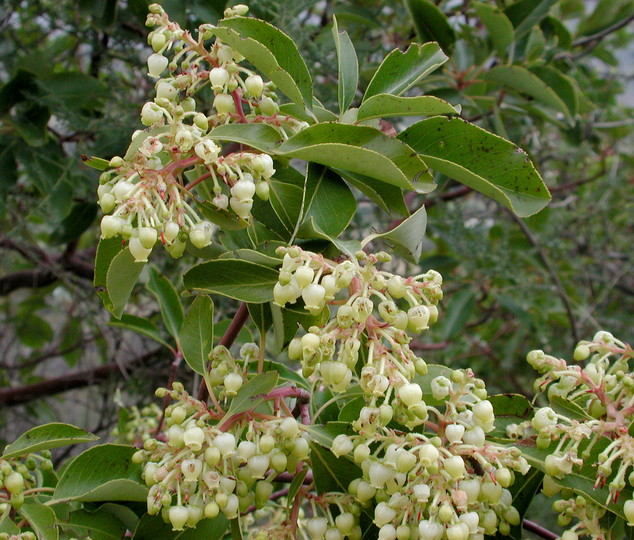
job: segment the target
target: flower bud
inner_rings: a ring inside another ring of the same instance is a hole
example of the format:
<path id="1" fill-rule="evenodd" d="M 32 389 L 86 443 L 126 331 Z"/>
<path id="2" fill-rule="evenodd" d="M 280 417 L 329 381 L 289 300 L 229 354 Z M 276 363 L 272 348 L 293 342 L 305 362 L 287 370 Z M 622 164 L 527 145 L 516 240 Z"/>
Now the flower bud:
<path id="1" fill-rule="evenodd" d="M 407 313 L 408 315 L 408 326 L 413 332 L 418 333 L 427 328 L 430 317 L 430 312 L 427 306 L 419 305 L 421 306 L 415 306 L 409 309 Z"/>
<path id="2" fill-rule="evenodd" d="M 170 507 L 168 512 L 169 520 L 172 526 L 172 530 L 183 530 L 184 526 L 188 520 L 189 514 L 187 508 L 183 506 L 179 505 L 174 506 Z"/>
<path id="3" fill-rule="evenodd" d="M 197 481 L 200 474 L 202 470 L 202 462 L 197 459 L 185 459 L 181 464 L 181 470 L 183 474 L 185 481 Z"/>
<path id="4" fill-rule="evenodd" d="M 221 433 L 214 438 L 213 443 L 215 447 L 219 449 L 223 457 L 228 456 L 233 454 L 235 450 L 236 443 L 234 435 L 230 433 Z"/>
<path id="5" fill-rule="evenodd" d="M 139 231 L 139 240 L 142 246 L 147 249 L 152 249 L 157 240 L 157 232 L 154 228 L 148 227 L 142 227 Z"/>
<path id="6" fill-rule="evenodd" d="M 268 116 L 273 116 L 278 112 L 279 108 L 277 104 L 269 97 L 263 97 L 259 104 L 259 108 L 262 114 Z"/>
<path id="7" fill-rule="evenodd" d="M 235 104 L 232 96 L 228 94 L 217 94 L 214 99 L 213 106 L 217 111 L 220 114 L 235 113 Z"/>
<path id="8" fill-rule="evenodd" d="M 256 190 L 256 188 L 253 182 L 248 180 L 238 180 L 231 189 L 231 195 L 239 200 L 251 200 Z"/>
<path id="9" fill-rule="evenodd" d="M 211 69 L 209 73 L 209 78 L 211 85 L 214 90 L 221 91 L 229 80 L 230 76 L 229 72 L 223 67 L 217 67 Z"/>
<path id="10" fill-rule="evenodd" d="M 273 165 L 273 159 L 267 154 L 257 154 L 251 161 L 251 166 L 254 171 L 258 173 L 262 176 L 266 178 L 270 178 L 275 172 Z"/>
<path id="11" fill-rule="evenodd" d="M 263 92 L 264 84 L 262 78 L 258 75 L 251 75 L 245 79 L 245 86 L 248 92 L 251 96 L 255 98 L 259 98 Z"/>
<path id="12" fill-rule="evenodd" d="M 18 472 L 11 472 L 4 480 L 4 485 L 7 490 L 13 495 L 19 495 L 24 491 L 25 487 L 24 477 Z"/>
<path id="13" fill-rule="evenodd" d="M 174 100 L 178 95 L 178 90 L 171 84 L 165 81 L 159 81 L 156 88 L 156 97 L 159 98 L 166 99 L 170 101 Z"/>
<path id="14" fill-rule="evenodd" d="M 153 32 L 151 40 L 151 45 L 154 51 L 157 53 L 165 46 L 167 40 L 165 35 L 161 33 Z"/>
<path id="15" fill-rule="evenodd" d="M 135 185 L 125 180 L 121 180 L 113 187 L 113 192 L 117 201 L 122 201 L 127 198 Z"/>
<path id="16" fill-rule="evenodd" d="M 415 405 L 421 402 L 422 398 L 422 390 L 418 384 L 414 383 L 408 383 L 410 384 L 405 384 L 398 389 L 398 396 L 405 406 L 408 407 Z"/>
<path id="17" fill-rule="evenodd" d="M 629 526 L 634 526 L 634 499 L 627 500 L 624 504 L 623 510 Z"/>
<path id="18" fill-rule="evenodd" d="M 392 521 L 396 516 L 396 511 L 385 503 L 381 502 L 376 506 L 375 511 L 375 515 L 374 522 L 379 528 L 386 524 Z"/>
<path id="19" fill-rule="evenodd" d="M 307 531 L 311 538 L 316 540 L 324 538 L 328 525 L 326 518 L 320 517 L 315 517 L 306 521 L 305 527 Z"/>
<path id="20" fill-rule="evenodd" d="M 130 252 L 134 258 L 136 262 L 148 262 L 148 257 L 152 250 L 144 247 L 138 237 L 132 237 L 129 242 L 129 246 Z"/>
<path id="21" fill-rule="evenodd" d="M 452 444 L 456 444 L 462 442 L 462 439 L 465 432 L 465 427 L 460 424 L 450 424 L 445 427 L 445 435 L 448 441 Z"/>
<path id="22" fill-rule="evenodd" d="M 337 457 L 348 454 L 353 451 L 354 445 L 350 438 L 344 434 L 339 434 L 333 441 L 331 448 L 331 452 Z"/>
<path id="23" fill-rule="evenodd" d="M 125 221 L 120 218 L 111 216 L 104 216 L 101 221 L 100 227 L 101 229 L 101 238 L 106 239 L 111 238 L 115 236 L 120 233 L 122 227 Z"/>
<path id="24" fill-rule="evenodd" d="M 455 455 L 448 458 L 444 460 L 443 466 L 444 470 L 454 479 L 459 479 L 463 477 L 465 473 L 465 465 L 462 456 Z"/>
<path id="25" fill-rule="evenodd" d="M 204 433 L 201 427 L 193 426 L 187 429 L 186 429 L 183 435 L 183 441 L 186 446 L 195 451 L 199 451 L 202 447 L 202 445 L 205 439 Z"/>
<path id="26" fill-rule="evenodd" d="M 305 304 L 306 309 L 310 311 L 318 311 L 322 309 L 324 305 L 325 291 L 324 287 L 318 284 L 311 284 L 304 288 L 301 294 Z"/>
<path id="27" fill-rule="evenodd" d="M 255 185 L 256 189 L 256 194 L 260 200 L 268 201 L 270 196 L 270 185 L 265 181 L 260 181 Z"/>
<path id="28" fill-rule="evenodd" d="M 227 395 L 232 396 L 236 395 L 238 391 L 243 385 L 243 377 L 237 373 L 233 372 L 226 375 L 224 379 L 224 384 Z"/>
<path id="29" fill-rule="evenodd" d="M 234 197 L 232 197 L 229 202 L 232 209 L 238 216 L 244 219 L 248 219 L 250 215 L 251 209 L 253 205 L 252 199 L 245 199 L 241 200 Z"/>
<path id="30" fill-rule="evenodd" d="M 147 59 L 148 71 L 150 76 L 156 78 L 160 77 L 161 73 L 167 68 L 169 62 L 167 58 L 160 54 L 154 53 Z"/>

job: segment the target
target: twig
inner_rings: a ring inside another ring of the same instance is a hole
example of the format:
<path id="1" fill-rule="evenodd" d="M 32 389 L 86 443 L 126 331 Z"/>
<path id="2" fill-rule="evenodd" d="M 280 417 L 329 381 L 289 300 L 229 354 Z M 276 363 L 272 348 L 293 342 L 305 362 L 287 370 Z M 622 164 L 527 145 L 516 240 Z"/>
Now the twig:
<path id="1" fill-rule="evenodd" d="M 525 519 L 523 522 L 523 528 L 547 540 L 556 540 L 560 536 L 546 529 L 540 525 L 534 522 Z"/>
<path id="2" fill-rule="evenodd" d="M 123 366 L 115 362 L 84 371 L 64 375 L 60 377 L 50 379 L 37 383 L 20 387 L 0 389 L 0 405 L 12 406 L 28 402 L 59 393 L 100 383 L 121 372 Z M 125 367 L 142 364 L 155 357 L 161 352 L 163 348 L 157 348 L 134 359 L 124 364 Z"/>
<path id="3" fill-rule="evenodd" d="M 243 302 L 238 309 L 225 333 L 218 344 L 228 348 L 232 345 L 242 328 L 248 319 L 249 315 L 247 304 Z M 209 394 L 204 378 L 200 384 L 197 396 L 199 400 L 206 400 Z"/>
<path id="4" fill-rule="evenodd" d="M 540 245 L 537 238 L 523 221 L 512 212 L 507 210 L 509 214 L 518 225 L 526 237 L 536 250 L 539 257 L 555 285 L 558 294 L 565 308 L 570 325 L 575 344 L 580 341 L 577 327 L 570 300 L 560 279 L 554 267 L 550 261 L 546 253 Z"/>

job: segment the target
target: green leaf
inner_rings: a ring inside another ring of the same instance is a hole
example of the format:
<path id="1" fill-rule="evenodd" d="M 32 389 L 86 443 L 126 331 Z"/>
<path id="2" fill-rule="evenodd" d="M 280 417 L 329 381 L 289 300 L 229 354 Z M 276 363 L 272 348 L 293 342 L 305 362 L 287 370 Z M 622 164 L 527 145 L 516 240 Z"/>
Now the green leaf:
<path id="1" fill-rule="evenodd" d="M 212 348 L 214 333 L 214 326 L 213 322 L 214 312 L 214 305 L 211 299 L 205 295 L 198 295 L 192 303 L 180 330 L 179 340 L 182 353 L 188 365 L 197 373 L 204 375 L 206 370 L 207 357 Z"/>
<path id="2" fill-rule="evenodd" d="M 265 336 L 267 331 L 272 325 L 272 317 L 270 303 L 263 303 L 261 304 L 247 304 L 249 315 L 253 323 L 256 327 L 261 337 Z"/>
<path id="3" fill-rule="evenodd" d="M 335 168 L 334 171 L 336 172 L 349 183 L 367 196 L 387 213 L 395 217 L 403 217 L 408 216 L 409 212 L 404 200 L 403 191 L 398 187 L 368 176 L 352 173 Z"/>
<path id="4" fill-rule="evenodd" d="M 14 522 L 11 518 L 10 513 L 5 513 L 7 514 L 0 515 L 0 533 L 7 533 L 10 535 L 19 535 L 21 531 Z"/>
<path id="5" fill-rule="evenodd" d="M 310 162 L 306 172 L 303 207 L 303 221 L 312 218 L 316 226 L 327 234 L 335 237 L 345 230 L 356 211 L 357 207 L 356 199 L 348 187 L 339 176 L 327 168 Z"/>
<path id="6" fill-rule="evenodd" d="M 290 138 L 280 146 L 279 153 L 286 156 L 315 162 L 323 165 L 369 176 L 405 189 L 411 189 L 414 182 L 430 191 L 434 187 L 425 164 L 408 146 L 393 138 L 389 137 L 378 130 L 365 126 L 357 126 L 334 123 L 322 123 L 307 128 Z"/>
<path id="7" fill-rule="evenodd" d="M 288 382 L 295 386 L 308 390 L 312 389 L 310 383 L 303 378 L 299 373 L 287 365 L 269 360 L 265 360 L 263 367 L 265 372 L 274 371 L 278 373 L 280 382 Z"/>
<path id="8" fill-rule="evenodd" d="M 597 471 L 596 465 L 599 455 L 611 442 L 607 437 L 603 437 L 593 446 L 588 457 L 584 457 L 584 465 L 580 470 L 575 467 L 572 472 L 561 478 L 553 478 L 554 482 L 561 487 L 569 489 L 624 519 L 623 503 L 633 497 L 632 487 L 628 485 L 621 491 L 618 501 L 609 505 L 605 502 L 610 500 L 608 485 L 600 486 L 595 486 Z M 523 455 L 533 467 L 545 472 L 544 459 L 553 451 L 554 447 L 552 444 L 549 448 L 543 449 L 524 446 L 520 447 Z M 589 444 L 586 440 L 579 446 L 579 456 Z"/>
<path id="9" fill-rule="evenodd" d="M 215 519 L 204 519 L 198 522 L 195 528 L 187 528 L 181 532 L 172 530 L 171 524 L 165 523 L 160 515 L 153 515 L 145 514 L 139 521 L 134 531 L 133 540 L 198 540 L 202 538 L 206 540 L 220 540 L 225 534 L 230 524 L 221 512 Z"/>
<path id="10" fill-rule="evenodd" d="M 303 223 L 298 232 L 298 237 L 305 239 L 322 239 L 327 240 L 333 244 L 338 250 L 349 256 L 353 256 L 353 254 L 361 248 L 360 242 L 353 240 L 341 240 L 336 237 L 325 232 L 315 223 L 314 218 L 311 217 Z"/>
<path id="11" fill-rule="evenodd" d="M 576 115 L 579 111 L 580 91 L 572 78 L 564 74 L 560 71 L 550 66 L 537 66 L 530 68 L 530 71 L 538 77 L 554 91 L 565 104 L 571 115 Z"/>
<path id="12" fill-rule="evenodd" d="M 74 109 L 86 108 L 95 109 L 99 105 L 98 100 L 109 96 L 110 92 L 108 88 L 105 84 L 93 77 L 84 73 L 64 71 L 65 72 L 56 73 L 42 81 L 41 86 L 54 100 L 62 100 L 67 107 Z"/>
<path id="13" fill-rule="evenodd" d="M 303 191 L 300 187 L 289 183 L 272 180 L 269 184 L 270 187 L 269 198 L 270 205 L 273 210 L 275 215 L 284 228 L 286 233 L 290 236 L 294 231 L 301 214 Z M 265 207 L 256 215 L 263 217 L 261 212 L 268 212 L 270 215 L 270 209 Z M 264 223 L 274 227 L 269 218 Z"/>
<path id="14" fill-rule="evenodd" d="M 420 259 L 427 222 L 427 217 L 425 207 L 421 206 L 420 208 L 394 228 L 384 233 L 373 234 L 366 237 L 362 243 L 363 246 L 375 239 L 381 239 L 388 245 L 391 250 L 413 263 L 417 263 Z"/>
<path id="15" fill-rule="evenodd" d="M 312 107 L 312 81 L 305 62 L 292 39 L 270 24 L 258 19 L 243 17 L 232 17 L 220 21 L 218 27 L 214 28 L 214 32 L 219 38 L 241 54 L 274 83 L 285 94 L 295 103 L 305 103 L 308 107 Z"/>
<path id="16" fill-rule="evenodd" d="M 95 270 L 93 284 L 98 295 L 101 297 L 105 307 L 110 311 L 112 310 L 112 302 L 108 293 L 107 284 L 107 272 L 115 256 L 121 252 L 124 248 L 119 238 L 112 238 L 107 240 L 101 239 L 98 245 L 95 260 Z"/>
<path id="17" fill-rule="evenodd" d="M 508 488 L 512 496 L 512 504 L 518 511 L 522 520 L 523 520 L 528 508 L 538 492 L 541 486 L 544 474 L 535 468 L 531 468 L 526 474 L 521 475 L 517 474 L 513 485 Z M 520 524 L 511 526 L 511 530 L 510 535 L 504 536 L 498 533 L 497 538 L 511 538 L 515 540 L 522 540 L 524 537 L 521 522 Z"/>
<path id="18" fill-rule="evenodd" d="M 109 161 L 98 157 L 92 156 L 88 156 L 82 153 L 81 158 L 83 164 L 94 169 L 102 171 L 109 168 Z"/>
<path id="19" fill-rule="evenodd" d="M 504 12 L 515 28 L 515 33 L 517 38 L 521 37 L 528 32 L 535 26 L 539 24 L 544 17 L 548 16 L 550 9 L 558 0 L 519 0 L 506 8 Z"/>
<path id="20" fill-rule="evenodd" d="M 59 225 L 52 233 L 50 239 L 50 244 L 54 245 L 65 244 L 77 239 L 91 226 L 97 214 L 98 205 L 91 202 L 75 203 L 68 214 Z"/>
<path id="21" fill-rule="evenodd" d="M 552 88 L 536 75 L 527 69 L 520 66 L 496 66 L 482 76 L 484 79 L 500 83 L 532 97 L 543 104 L 553 108 L 563 113 L 569 121 L 571 118 L 571 114 L 567 105 Z"/>
<path id="22" fill-rule="evenodd" d="M 282 263 L 282 258 L 269 255 L 263 252 L 245 248 L 224 252 L 218 259 L 234 259 L 243 260 L 269 267 L 274 268 L 278 267 Z"/>
<path id="23" fill-rule="evenodd" d="M 264 401 L 264 397 L 272 390 L 276 387 L 279 376 L 276 371 L 264 373 L 257 375 L 246 382 L 238 391 L 236 395 L 233 399 L 225 415 L 218 425 L 220 427 L 233 416 L 255 408 Z"/>
<path id="24" fill-rule="evenodd" d="M 30 453 L 76 444 L 98 440 L 98 437 L 82 429 L 69 424 L 59 423 L 50 423 L 35 427 L 24 433 L 12 443 L 6 446 L 1 457 L 6 460 L 26 455 Z"/>
<path id="25" fill-rule="evenodd" d="M 447 51 L 451 50 L 456 39 L 455 33 L 451 27 L 446 16 L 436 4 L 429 0 L 406 0 L 406 5 L 411 16 L 418 36 L 422 42 L 435 41 L 439 43 L 443 50 Z"/>
<path id="26" fill-rule="evenodd" d="M 184 316 L 183 308 L 179 297 L 171 282 L 164 277 L 160 275 L 154 267 L 149 267 L 149 279 L 146 285 L 148 289 L 156 298 L 159 304 L 163 322 L 169 333 L 178 341 L 178 337 L 183 324 Z"/>
<path id="27" fill-rule="evenodd" d="M 197 207 L 203 216 L 204 217 L 224 230 L 241 230 L 248 227 L 249 223 L 232 212 L 227 209 L 222 209 L 218 207 L 210 201 L 205 201 L 201 203 L 197 203 Z"/>
<path id="28" fill-rule="evenodd" d="M 56 516 L 54 511 L 49 507 L 37 502 L 25 502 L 19 509 L 20 515 L 26 519 L 39 540 L 56 540 L 60 537 L 56 525 Z M 32 500 L 32 498 L 27 498 L 28 501 Z"/>
<path id="29" fill-rule="evenodd" d="M 346 493 L 349 485 L 355 478 L 359 478 L 362 474 L 360 468 L 350 460 L 344 457 L 337 458 L 326 448 L 318 444 L 311 442 L 310 446 L 311 450 L 310 454 L 316 490 L 320 494 L 328 492 L 341 492 Z"/>
<path id="30" fill-rule="evenodd" d="M 26 313 L 17 321 L 16 328 L 16 334 L 20 341 L 25 345 L 34 349 L 38 349 L 51 342 L 54 336 L 54 331 L 50 324 L 44 319 L 38 316 L 34 313 Z"/>
<path id="31" fill-rule="evenodd" d="M 448 340 L 455 337 L 460 334 L 465 327 L 474 310 L 476 298 L 474 290 L 470 288 L 466 288 L 454 294 L 451 299 L 446 309 L 446 313 L 443 318 L 443 339 Z"/>
<path id="32" fill-rule="evenodd" d="M 284 140 L 279 131 L 274 127 L 268 124 L 256 123 L 247 123 L 243 124 L 229 124 L 221 125 L 212 129 L 207 136 L 213 140 L 235 142 L 255 148 L 266 153 L 274 153 L 276 149 Z"/>
<path id="33" fill-rule="evenodd" d="M 125 533 L 128 528 L 123 522 L 119 520 L 115 514 L 107 509 L 108 506 L 118 506 L 116 505 L 104 505 L 95 511 L 90 511 L 82 509 L 70 513 L 68 520 L 59 520 L 58 524 L 70 538 L 72 536 L 83 538 L 88 536 L 94 540 L 118 540 L 125 537 Z"/>
<path id="34" fill-rule="evenodd" d="M 336 16 L 333 16 L 333 24 L 332 31 L 337 53 L 338 65 L 338 100 L 341 115 L 350 106 L 356 94 L 359 76 L 359 67 L 356 52 L 353 44 L 346 31 L 339 31 L 338 24 Z"/>
<path id="35" fill-rule="evenodd" d="M 185 288 L 205 293 L 216 293 L 245 302 L 260 303 L 271 301 L 273 297 L 273 288 L 278 278 L 278 272 L 268 267 L 247 261 L 234 259 L 223 259 L 204 262 L 195 266 L 185 273 L 183 277 Z"/>
<path id="36" fill-rule="evenodd" d="M 127 314 L 123 314 L 120 319 L 112 319 L 108 324 L 114 327 L 128 329 L 148 337 L 170 349 L 174 348 L 164 340 L 157 326 L 148 319 Z"/>
<path id="37" fill-rule="evenodd" d="M 115 256 L 111 261 L 106 274 L 106 289 L 110 303 L 105 305 L 115 318 L 120 318 L 130 295 L 145 264 L 136 262 L 127 246 Z"/>
<path id="38" fill-rule="evenodd" d="M 617 24 L 624 19 L 630 16 L 634 11 L 634 0 L 600 0 L 596 4 L 592 13 L 581 21 L 577 30 L 577 36 L 588 36 L 600 32 L 613 25 Z"/>
<path id="39" fill-rule="evenodd" d="M 427 116 L 445 114 L 460 114 L 460 109 L 439 98 L 431 96 L 405 97 L 382 93 L 374 95 L 363 102 L 359 108 L 357 115 L 357 122 L 369 119 L 407 116 Z"/>
<path id="40" fill-rule="evenodd" d="M 295 498 L 303 484 L 303 482 L 308 472 L 308 467 L 304 467 L 299 473 L 296 473 L 291 482 L 288 492 L 288 496 L 289 506 L 292 505 Z"/>
<path id="41" fill-rule="evenodd" d="M 387 55 L 375 73 L 370 82 L 363 97 L 363 101 L 377 94 L 385 93 L 399 95 L 403 93 L 418 82 L 424 77 L 447 61 L 448 57 L 444 54 L 437 43 L 427 43 L 422 45 L 413 43 L 404 53 L 397 49 Z"/>
<path id="42" fill-rule="evenodd" d="M 53 501 L 58 502 L 73 500 L 86 502 L 93 501 L 145 501 L 147 496 L 147 488 L 141 478 L 141 466 L 132 463 L 131 457 L 138 450 L 134 447 L 111 444 L 105 444 L 88 449 L 73 460 L 64 471 L 53 495 Z"/>
<path id="43" fill-rule="evenodd" d="M 432 168 L 488 196 L 512 210 L 520 217 L 526 217 L 543 209 L 551 198 L 548 190 L 527 154 L 512 143 L 460 119 L 449 119 L 442 117 L 433 117 L 419 122 L 411 126 L 398 136 L 422 155 Z"/>
<path id="44" fill-rule="evenodd" d="M 513 42 L 515 38 L 514 28 L 511 22 L 502 10 L 494 4 L 478 1 L 473 4 L 478 16 L 487 29 L 490 38 L 499 56 L 503 58 L 506 57 L 506 50 Z"/>

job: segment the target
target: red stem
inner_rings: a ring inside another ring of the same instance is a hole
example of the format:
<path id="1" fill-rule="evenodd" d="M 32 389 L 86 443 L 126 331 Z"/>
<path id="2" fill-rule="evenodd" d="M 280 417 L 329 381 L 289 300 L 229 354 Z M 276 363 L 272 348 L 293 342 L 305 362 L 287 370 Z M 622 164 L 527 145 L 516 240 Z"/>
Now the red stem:
<path id="1" fill-rule="evenodd" d="M 225 333 L 218 344 L 228 348 L 232 345 L 242 328 L 248 319 L 249 315 L 248 309 L 246 303 L 242 303 L 238 309 Z M 206 400 L 209 394 L 204 379 L 200 384 L 198 392 L 198 400 Z"/>

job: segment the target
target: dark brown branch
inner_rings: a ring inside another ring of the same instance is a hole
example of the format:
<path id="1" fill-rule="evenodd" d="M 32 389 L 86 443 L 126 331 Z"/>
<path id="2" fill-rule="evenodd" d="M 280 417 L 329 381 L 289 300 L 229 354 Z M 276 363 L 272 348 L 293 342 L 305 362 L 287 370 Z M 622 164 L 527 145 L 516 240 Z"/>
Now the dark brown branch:
<path id="1" fill-rule="evenodd" d="M 0 389 L 0 405 L 11 406 L 24 403 L 70 390 L 101 383 L 122 372 L 122 368 L 128 368 L 145 363 L 159 354 L 163 349 L 157 348 L 123 364 L 117 363 L 111 363 L 91 369 L 65 375 L 37 383 L 16 388 L 8 388 Z"/>
<path id="2" fill-rule="evenodd" d="M 599 41 L 610 34 L 624 27 L 632 21 L 634 20 L 634 13 L 625 19 L 606 28 L 598 33 L 575 40 L 572 44 L 573 47 L 583 46 L 587 44 L 592 42 Z"/>
<path id="3" fill-rule="evenodd" d="M 5 296 L 18 289 L 23 288 L 38 288 L 45 287 L 59 280 L 61 271 L 67 271 L 81 278 L 89 280 L 93 280 L 93 268 L 90 263 L 81 258 L 80 254 L 73 254 L 69 256 L 62 254 L 53 261 L 53 264 L 57 263 L 60 267 L 58 272 L 47 268 L 39 268 L 11 273 L 4 276 L 0 277 L 0 296 Z"/>

